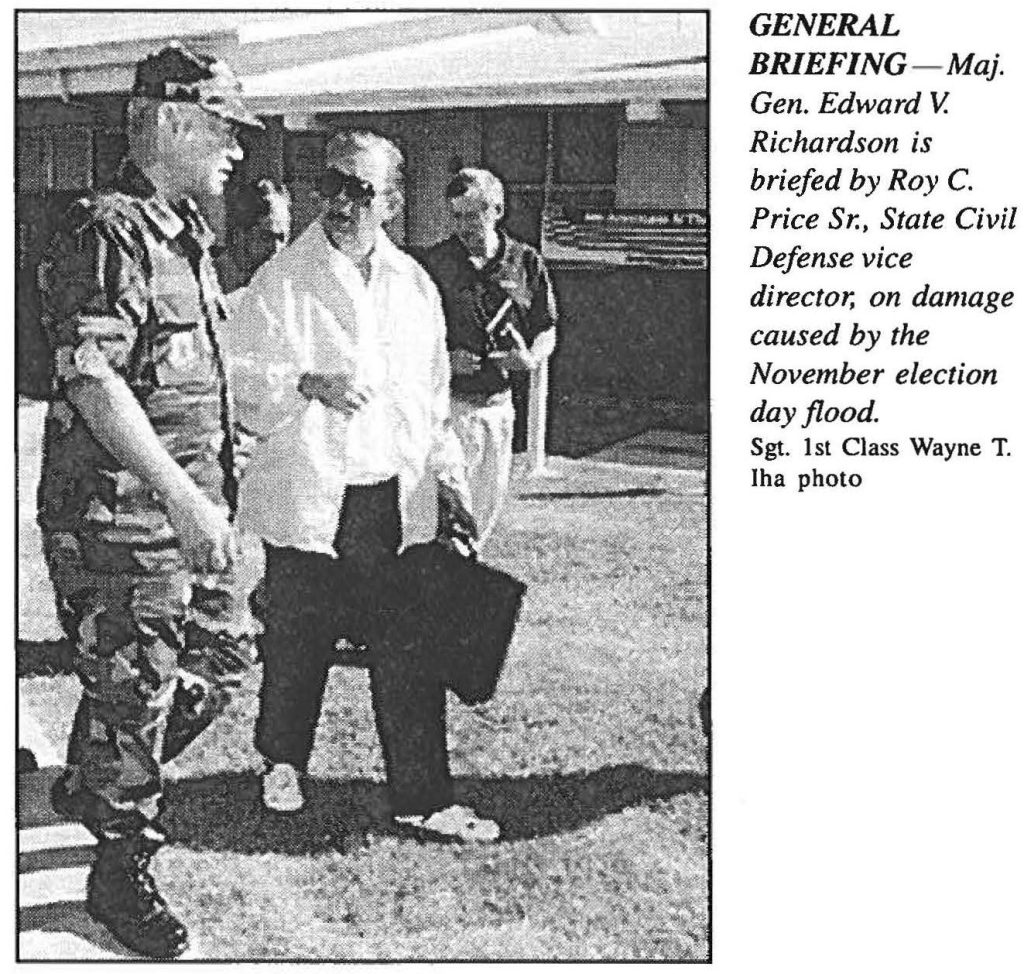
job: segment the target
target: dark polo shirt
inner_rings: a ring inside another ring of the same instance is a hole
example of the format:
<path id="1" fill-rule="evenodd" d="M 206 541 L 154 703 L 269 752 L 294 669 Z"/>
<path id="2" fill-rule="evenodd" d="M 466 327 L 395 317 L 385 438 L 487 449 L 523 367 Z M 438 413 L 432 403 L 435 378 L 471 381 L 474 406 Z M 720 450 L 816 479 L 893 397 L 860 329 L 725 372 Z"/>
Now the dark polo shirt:
<path id="1" fill-rule="evenodd" d="M 486 327 L 508 296 L 514 302 L 505 319 L 515 327 L 530 346 L 542 331 L 555 327 L 557 315 L 552 286 L 541 256 L 534 248 L 499 231 L 500 244 L 497 254 L 479 269 L 474 266 L 463 243 L 454 235 L 418 254 L 440 291 L 446 320 L 448 349 L 464 348 L 482 357 L 490 351 Z M 510 389 L 509 372 L 485 359 L 479 371 L 472 375 L 452 375 L 452 394 L 468 396 L 491 395 Z M 498 340 L 500 351 L 511 347 L 511 339 Z"/>

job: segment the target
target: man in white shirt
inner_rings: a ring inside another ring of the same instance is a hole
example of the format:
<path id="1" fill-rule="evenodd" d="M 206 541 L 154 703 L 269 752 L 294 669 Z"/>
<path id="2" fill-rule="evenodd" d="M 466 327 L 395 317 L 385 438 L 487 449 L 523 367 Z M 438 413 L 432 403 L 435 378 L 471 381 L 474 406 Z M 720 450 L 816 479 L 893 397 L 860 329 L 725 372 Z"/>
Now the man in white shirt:
<path id="1" fill-rule="evenodd" d="M 255 742 L 269 764 L 263 785 L 264 804 L 277 811 L 295 811 L 304 803 L 299 779 L 309 759 L 335 642 L 340 636 L 373 646 L 382 613 L 396 599 L 397 554 L 402 544 L 434 538 L 439 508 L 474 535 L 461 449 L 449 426 L 449 366 L 440 296 L 424 270 L 390 241 L 381 227 L 402 208 L 402 155 L 392 143 L 372 133 L 351 131 L 330 139 L 319 194 L 324 203 L 319 220 L 257 272 L 236 310 L 229 346 L 238 422 L 259 438 L 240 488 L 238 524 L 263 538 L 266 554 L 267 630 L 263 640 L 264 674 Z M 496 839 L 498 826 L 453 803 L 447 753 L 444 688 L 426 666 L 380 654 L 371 669 L 371 693 L 396 819 L 411 827 L 466 840 Z"/>

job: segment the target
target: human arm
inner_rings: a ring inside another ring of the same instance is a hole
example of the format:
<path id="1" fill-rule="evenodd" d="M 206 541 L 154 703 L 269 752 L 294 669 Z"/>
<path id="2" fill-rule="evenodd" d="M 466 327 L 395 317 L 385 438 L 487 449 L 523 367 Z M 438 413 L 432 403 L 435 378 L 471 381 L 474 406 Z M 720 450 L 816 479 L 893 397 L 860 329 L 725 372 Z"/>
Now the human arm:
<path id="1" fill-rule="evenodd" d="M 511 371 L 531 371 L 547 360 L 556 348 L 556 333 L 554 327 L 549 327 L 538 335 L 530 346 L 514 327 L 508 329 L 508 335 L 513 344 L 509 350 L 493 353 L 488 357 L 491 362 Z"/>
<path id="2" fill-rule="evenodd" d="M 352 413 L 366 405 L 374 393 L 371 386 L 347 373 L 339 372 L 330 373 L 316 372 L 304 372 L 299 376 L 298 392 L 308 400 L 317 400 L 332 409 L 345 413 Z"/>
<path id="3" fill-rule="evenodd" d="M 432 285 L 427 324 L 432 330 L 434 336 L 430 361 L 431 407 L 430 441 L 426 468 L 435 475 L 438 483 L 439 506 L 443 517 L 445 510 L 471 524 L 472 534 L 476 537 L 476 526 L 471 517 L 471 500 L 466 473 L 465 457 L 460 443 L 450 422 L 450 380 L 451 376 L 449 355 L 445 342 L 445 324 L 441 302 L 436 290 Z"/>
<path id="4" fill-rule="evenodd" d="M 146 239 L 132 222 L 131 214 L 107 200 L 76 203 L 48 248 L 39 267 L 41 318 L 51 351 L 53 391 L 78 413 L 87 428 L 112 457 L 160 496 L 179 535 L 185 560 L 201 572 L 223 569 L 233 555 L 233 533 L 225 516 L 208 500 L 164 446 L 127 381 L 146 359 L 138 340 L 149 315 Z"/>
<path id="5" fill-rule="evenodd" d="M 449 363 L 451 373 L 455 375 L 473 375 L 478 372 L 484 358 L 464 347 L 458 347 L 449 350 Z"/>
<path id="6" fill-rule="evenodd" d="M 143 481 L 164 500 L 169 518 L 177 533 L 183 557 L 192 570 L 203 573 L 224 571 L 238 556 L 238 544 L 236 535 L 223 511 L 210 501 L 164 447 L 139 403 L 122 377 L 105 365 L 106 360 L 100 357 L 92 363 L 92 374 L 79 376 L 64 383 L 66 399 L 75 408 L 99 443 L 127 470 Z"/>
<path id="7" fill-rule="evenodd" d="M 303 367 L 288 336 L 296 303 L 287 292 L 288 284 L 277 275 L 259 272 L 236 303 L 227 324 L 225 346 L 237 422 L 244 432 L 259 438 L 265 438 L 304 410 L 309 402 L 298 390 Z"/>
<path id="8" fill-rule="evenodd" d="M 229 354 L 240 425 L 264 437 L 306 410 L 313 400 L 339 412 L 352 413 L 366 404 L 375 391 L 359 370 L 352 335 L 359 332 L 354 322 L 366 312 L 357 290 L 326 273 L 316 274 L 317 257 L 303 238 L 273 258 L 255 276 L 234 314 Z"/>
<path id="9" fill-rule="evenodd" d="M 527 249 L 524 258 L 524 270 L 525 286 L 522 290 L 515 288 L 509 295 L 519 302 L 522 330 L 511 324 L 506 330 L 506 339 L 512 343 L 509 348 L 489 357 L 492 362 L 512 371 L 532 371 L 548 359 L 555 349 L 557 341 L 556 334 L 557 309 L 552 284 L 545 265 L 540 255 L 531 249 Z"/>

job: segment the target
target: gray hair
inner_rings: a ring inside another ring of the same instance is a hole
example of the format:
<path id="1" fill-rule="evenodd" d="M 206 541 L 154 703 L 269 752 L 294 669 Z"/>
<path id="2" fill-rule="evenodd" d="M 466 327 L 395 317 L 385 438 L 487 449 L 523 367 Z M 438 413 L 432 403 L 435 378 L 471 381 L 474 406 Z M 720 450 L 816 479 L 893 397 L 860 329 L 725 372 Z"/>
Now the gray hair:
<path id="1" fill-rule="evenodd" d="M 325 145 L 325 159 L 327 164 L 366 153 L 376 154 L 388 163 L 388 175 L 392 190 L 400 193 L 404 192 L 404 157 L 402 152 L 393 142 L 374 132 L 367 130 L 349 130 L 336 133 Z"/>
<path id="2" fill-rule="evenodd" d="M 179 122 L 188 119 L 194 122 L 199 119 L 212 117 L 200 106 L 192 102 L 173 102 L 146 96 L 133 96 L 127 101 L 124 114 L 126 134 L 130 156 L 142 164 L 151 162 L 158 153 L 160 128 L 172 117 L 176 117 Z"/>
<path id="3" fill-rule="evenodd" d="M 505 200 L 505 191 L 502 182 L 493 172 L 480 168 L 463 168 L 458 171 L 446 188 L 446 198 L 450 200 L 466 196 L 475 197 L 504 210 Z"/>
<path id="4" fill-rule="evenodd" d="M 125 110 L 125 132 L 131 152 L 137 158 L 149 158 L 155 149 L 157 132 L 160 120 L 160 108 L 162 103 L 156 99 L 140 97 L 133 97 L 128 100 Z"/>

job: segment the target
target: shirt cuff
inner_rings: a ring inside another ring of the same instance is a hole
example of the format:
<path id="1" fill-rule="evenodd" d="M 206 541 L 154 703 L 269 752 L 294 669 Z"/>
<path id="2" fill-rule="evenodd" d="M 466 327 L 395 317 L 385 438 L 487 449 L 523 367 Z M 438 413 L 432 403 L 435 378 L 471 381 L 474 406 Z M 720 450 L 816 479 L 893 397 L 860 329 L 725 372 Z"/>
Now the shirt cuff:
<path id="1" fill-rule="evenodd" d="M 81 378 L 106 379 L 117 374 L 111 364 L 108 358 L 101 349 L 97 338 L 89 337 L 76 346 L 61 346 L 54 350 L 54 379 L 59 384 Z"/>

